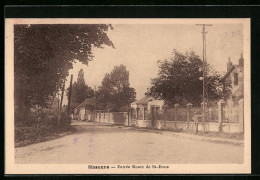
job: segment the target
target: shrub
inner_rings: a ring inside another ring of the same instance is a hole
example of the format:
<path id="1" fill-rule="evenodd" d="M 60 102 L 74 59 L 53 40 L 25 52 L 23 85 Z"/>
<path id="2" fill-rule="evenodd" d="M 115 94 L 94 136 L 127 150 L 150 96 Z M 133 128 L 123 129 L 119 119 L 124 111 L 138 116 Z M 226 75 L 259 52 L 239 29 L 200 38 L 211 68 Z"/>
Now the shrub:
<path id="1" fill-rule="evenodd" d="M 70 126 L 71 122 L 71 117 L 65 113 L 62 113 L 61 115 L 60 124 L 61 128 L 66 128 Z"/>

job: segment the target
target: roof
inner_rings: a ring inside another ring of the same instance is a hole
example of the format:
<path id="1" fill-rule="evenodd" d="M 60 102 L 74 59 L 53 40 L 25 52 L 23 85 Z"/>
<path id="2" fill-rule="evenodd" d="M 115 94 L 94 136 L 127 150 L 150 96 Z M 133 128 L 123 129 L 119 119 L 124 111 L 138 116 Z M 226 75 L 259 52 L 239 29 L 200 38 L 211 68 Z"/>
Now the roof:
<path id="1" fill-rule="evenodd" d="M 232 72 L 234 70 L 237 68 L 241 68 L 241 66 L 237 65 L 233 65 L 227 73 L 221 78 L 220 82 L 225 80 Z"/>
<path id="2" fill-rule="evenodd" d="M 82 102 L 82 103 L 78 105 L 75 109 L 85 108 L 86 105 L 90 105 L 94 106 L 95 104 L 95 98 L 88 98 L 86 99 Z"/>
<path id="3" fill-rule="evenodd" d="M 130 104 L 141 104 L 145 105 L 149 103 L 147 102 L 152 100 L 154 99 L 150 96 L 146 96 Z"/>

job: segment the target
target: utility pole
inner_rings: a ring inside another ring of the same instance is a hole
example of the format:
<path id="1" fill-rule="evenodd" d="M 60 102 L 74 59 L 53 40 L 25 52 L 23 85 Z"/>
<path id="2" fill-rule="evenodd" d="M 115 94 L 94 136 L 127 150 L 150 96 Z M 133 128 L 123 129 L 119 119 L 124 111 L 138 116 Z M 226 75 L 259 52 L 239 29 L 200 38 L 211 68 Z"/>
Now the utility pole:
<path id="1" fill-rule="evenodd" d="M 207 68 L 206 64 L 207 60 L 206 55 L 206 35 L 207 33 L 205 29 L 205 26 L 212 26 L 212 24 L 195 24 L 198 26 L 202 26 L 202 30 L 201 34 L 202 32 L 203 46 L 203 114 L 202 118 L 203 124 L 203 132 L 205 132 L 205 104 L 206 100 L 205 99 L 205 89 L 206 89 L 205 85 L 205 81 L 207 73 Z"/>
<path id="2" fill-rule="evenodd" d="M 69 116 L 70 110 L 71 96 L 72 92 L 72 85 L 73 75 L 71 75 L 70 87 L 68 101 L 68 106 L 67 113 Z"/>
<path id="3" fill-rule="evenodd" d="M 96 111 L 96 86 L 95 84 L 94 91 L 94 108 Z"/>
<path id="4" fill-rule="evenodd" d="M 62 91 L 61 100 L 62 101 L 58 102 L 58 107 L 59 105 L 58 110 L 58 126 L 60 126 L 60 121 L 61 115 L 62 105 L 64 92 L 65 86 L 65 78 L 63 81 Z"/>
<path id="5" fill-rule="evenodd" d="M 65 80 L 64 78 L 62 89 L 62 93 L 61 97 L 60 106 L 59 105 L 60 108 L 60 112 L 62 110 L 62 106 L 64 93 L 65 85 Z"/>
<path id="6" fill-rule="evenodd" d="M 58 109 L 60 109 L 60 100 L 59 97 L 60 99 L 60 94 L 58 93 L 57 92 L 58 98 Z"/>
<path id="7" fill-rule="evenodd" d="M 97 115 L 96 112 L 96 84 L 94 87 L 94 110 L 95 122 L 96 120 Z"/>

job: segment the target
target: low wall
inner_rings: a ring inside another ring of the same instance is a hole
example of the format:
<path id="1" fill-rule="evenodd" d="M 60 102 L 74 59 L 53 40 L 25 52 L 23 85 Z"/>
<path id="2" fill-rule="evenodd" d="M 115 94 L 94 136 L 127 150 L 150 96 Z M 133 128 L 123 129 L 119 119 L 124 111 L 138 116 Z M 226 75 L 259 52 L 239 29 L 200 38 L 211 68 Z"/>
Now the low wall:
<path id="1" fill-rule="evenodd" d="M 222 126 L 222 131 L 227 133 L 231 133 L 240 132 L 240 125 L 236 123 L 236 124 L 227 123 L 223 123 Z"/>
<path id="2" fill-rule="evenodd" d="M 126 112 L 113 112 L 109 113 L 98 113 L 95 120 L 97 122 L 113 124 L 129 126 L 144 128 L 152 128 L 152 125 L 151 120 L 144 120 L 128 119 L 128 113 Z M 156 120 L 155 123 L 155 127 L 156 129 L 175 130 L 194 130 L 194 122 L 188 121 L 190 122 L 184 121 L 174 121 Z M 226 133 L 236 133 L 240 132 L 240 127 L 239 123 L 223 123 L 222 126 L 222 131 Z M 206 122 L 205 125 L 205 131 L 208 132 L 219 132 L 219 123 L 210 122 Z M 202 132 L 204 128 L 203 129 L 203 124 L 200 122 L 198 125 L 198 131 Z"/>
<path id="3" fill-rule="evenodd" d="M 171 121 L 157 120 L 155 124 L 155 127 L 158 129 L 177 130 L 177 129 L 188 130 L 194 130 L 194 122 L 176 121 Z M 222 126 L 222 131 L 226 133 L 236 133 L 240 132 L 240 127 L 238 123 L 223 123 Z M 206 122 L 205 125 L 205 131 L 208 132 L 219 132 L 219 125 L 218 123 Z M 201 123 L 199 123 L 198 127 L 198 131 L 203 131 L 203 124 Z"/>
<path id="4" fill-rule="evenodd" d="M 97 116 L 95 120 L 97 122 L 113 124 L 124 125 L 128 125 L 128 116 L 127 112 L 112 112 L 108 113 L 97 113 Z M 130 122 L 129 123 L 130 125 Z"/>

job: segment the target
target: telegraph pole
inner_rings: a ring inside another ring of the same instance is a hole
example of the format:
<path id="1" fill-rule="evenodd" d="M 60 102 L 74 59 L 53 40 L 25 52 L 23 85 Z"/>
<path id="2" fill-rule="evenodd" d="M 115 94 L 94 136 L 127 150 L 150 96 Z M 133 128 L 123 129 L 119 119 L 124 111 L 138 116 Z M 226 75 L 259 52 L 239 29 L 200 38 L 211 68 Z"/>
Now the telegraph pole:
<path id="1" fill-rule="evenodd" d="M 73 75 L 71 75 L 70 87 L 68 101 L 68 106 L 67 113 L 69 116 L 70 110 L 71 96 L 72 92 L 72 85 Z"/>
<path id="2" fill-rule="evenodd" d="M 207 33 L 205 29 L 205 26 L 212 26 L 212 24 L 195 24 L 198 26 L 202 26 L 202 30 L 201 34 L 202 32 L 203 46 L 203 114 L 202 118 L 203 124 L 203 130 L 205 133 L 205 88 L 206 90 L 205 85 L 205 80 L 207 73 L 206 68 L 207 70 L 206 61 L 207 63 L 206 52 L 206 35 Z"/>
<path id="3" fill-rule="evenodd" d="M 60 107 L 59 105 L 60 108 L 60 112 L 62 110 L 62 106 L 64 93 L 65 85 L 65 79 L 64 79 L 62 88 L 62 92 L 61 96 Z"/>
<path id="4" fill-rule="evenodd" d="M 96 84 L 94 87 L 94 110 L 95 122 L 97 117 L 96 110 Z"/>

